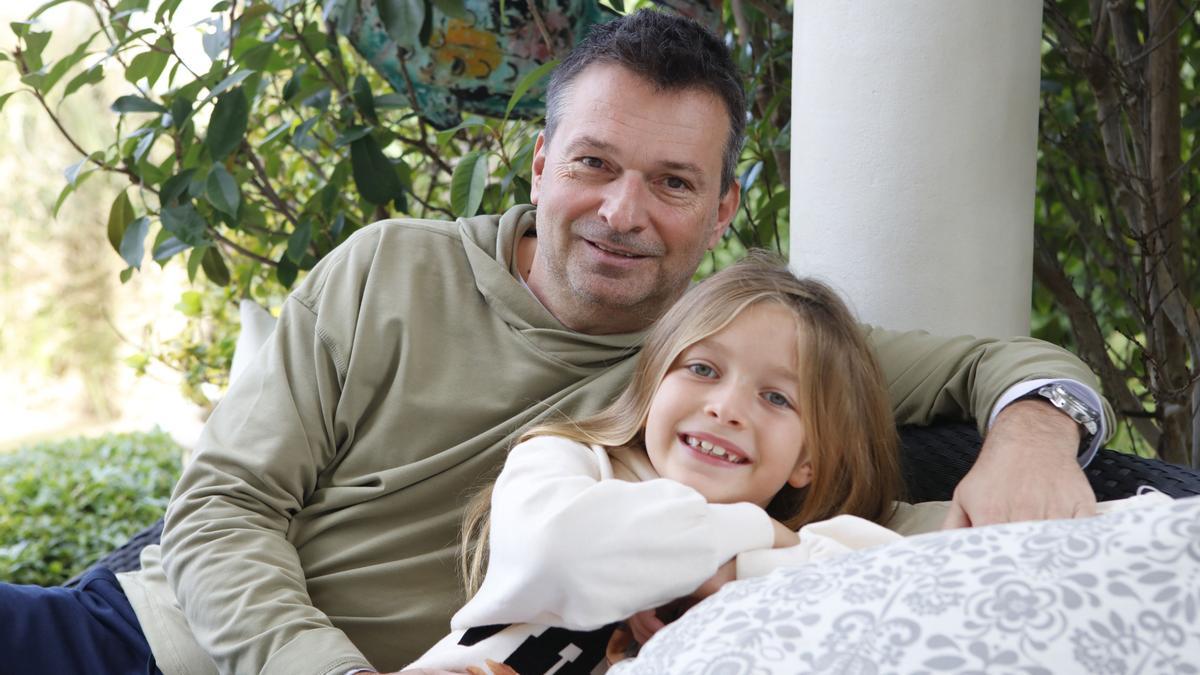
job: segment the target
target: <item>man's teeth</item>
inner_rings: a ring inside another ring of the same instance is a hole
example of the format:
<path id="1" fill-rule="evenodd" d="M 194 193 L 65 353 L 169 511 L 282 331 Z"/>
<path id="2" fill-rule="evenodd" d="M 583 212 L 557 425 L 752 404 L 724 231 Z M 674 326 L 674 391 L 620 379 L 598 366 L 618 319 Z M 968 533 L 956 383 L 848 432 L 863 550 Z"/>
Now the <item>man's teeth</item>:
<path id="1" fill-rule="evenodd" d="M 720 446 L 707 441 L 690 436 L 685 436 L 685 440 L 688 445 L 699 450 L 705 454 L 724 459 L 732 463 L 743 463 L 745 460 Z"/>

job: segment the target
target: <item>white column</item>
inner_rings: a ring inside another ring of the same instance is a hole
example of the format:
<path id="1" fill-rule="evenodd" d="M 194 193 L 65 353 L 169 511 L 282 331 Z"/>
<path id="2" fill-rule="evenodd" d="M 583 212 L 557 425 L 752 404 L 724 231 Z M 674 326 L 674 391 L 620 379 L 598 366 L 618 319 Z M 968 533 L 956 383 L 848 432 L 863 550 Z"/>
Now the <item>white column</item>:
<path id="1" fill-rule="evenodd" d="M 794 270 L 823 278 L 845 294 L 863 321 L 891 328 L 923 328 L 939 334 L 1028 335 L 1032 276 L 1033 221 L 1042 9 L 1041 0 L 799 0 L 795 3 L 792 106 L 790 257 Z"/>

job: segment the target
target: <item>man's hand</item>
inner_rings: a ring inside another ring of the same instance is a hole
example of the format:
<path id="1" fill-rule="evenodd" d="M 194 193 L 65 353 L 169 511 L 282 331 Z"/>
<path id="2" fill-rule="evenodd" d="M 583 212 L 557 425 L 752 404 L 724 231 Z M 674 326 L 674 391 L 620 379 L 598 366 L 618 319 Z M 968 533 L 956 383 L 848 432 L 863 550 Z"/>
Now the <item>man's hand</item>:
<path id="1" fill-rule="evenodd" d="M 1082 433 L 1078 424 L 1046 401 L 1024 400 L 1010 404 L 997 415 L 975 464 L 955 489 L 950 509 L 943 523 L 944 529 L 1028 520 L 1082 517 L 1095 515 L 1096 498 L 1076 458 Z"/>

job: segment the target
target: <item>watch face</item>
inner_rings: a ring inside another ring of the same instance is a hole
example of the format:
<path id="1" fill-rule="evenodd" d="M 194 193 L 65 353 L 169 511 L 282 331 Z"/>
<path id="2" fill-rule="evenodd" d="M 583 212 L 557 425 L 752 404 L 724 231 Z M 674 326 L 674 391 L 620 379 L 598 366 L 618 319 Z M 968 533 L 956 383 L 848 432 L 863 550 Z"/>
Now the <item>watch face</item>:
<path id="1" fill-rule="evenodd" d="M 1040 388 L 1037 392 L 1087 430 L 1089 435 L 1094 435 L 1098 429 L 1098 415 L 1086 404 L 1075 396 L 1059 383 Z"/>

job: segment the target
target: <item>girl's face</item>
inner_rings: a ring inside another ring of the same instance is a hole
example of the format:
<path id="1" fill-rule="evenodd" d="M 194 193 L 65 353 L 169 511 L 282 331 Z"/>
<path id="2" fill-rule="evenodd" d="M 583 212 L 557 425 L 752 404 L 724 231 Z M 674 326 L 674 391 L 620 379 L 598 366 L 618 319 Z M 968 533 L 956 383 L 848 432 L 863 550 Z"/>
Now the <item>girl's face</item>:
<path id="1" fill-rule="evenodd" d="M 668 370 L 651 401 L 645 431 L 645 444 L 651 463 L 661 476 L 686 484 L 714 503 L 750 502 L 765 507 L 786 483 L 799 488 L 811 482 L 811 466 L 804 451 L 805 427 L 798 408 L 799 394 L 796 323 L 790 310 L 771 301 L 748 307 L 722 330 L 686 348 Z"/>

